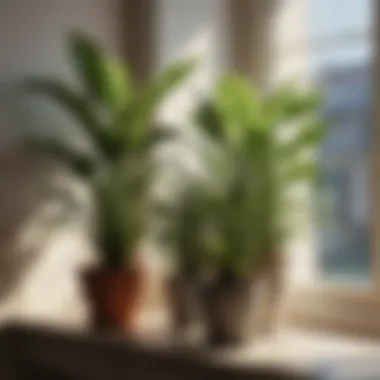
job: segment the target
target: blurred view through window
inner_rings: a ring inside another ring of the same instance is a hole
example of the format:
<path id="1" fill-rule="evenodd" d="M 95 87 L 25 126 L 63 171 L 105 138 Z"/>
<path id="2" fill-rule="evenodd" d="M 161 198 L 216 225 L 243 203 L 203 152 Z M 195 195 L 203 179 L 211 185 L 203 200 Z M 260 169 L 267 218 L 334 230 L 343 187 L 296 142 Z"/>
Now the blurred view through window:
<path id="1" fill-rule="evenodd" d="M 320 183 L 319 197 L 326 210 L 325 217 L 320 219 L 317 236 L 317 245 L 319 256 L 319 266 L 324 277 L 331 281 L 368 282 L 371 273 L 370 232 L 370 191 L 369 187 L 371 127 L 371 65 L 372 61 L 371 20 L 372 0 L 310 0 L 309 14 L 310 28 L 309 32 L 312 73 L 322 88 L 324 99 L 323 113 L 329 126 L 329 133 L 320 153 L 322 168 Z"/>
<path id="2" fill-rule="evenodd" d="M 315 83 L 323 90 L 324 102 L 322 110 L 329 127 L 328 135 L 319 153 L 322 169 L 313 204 L 316 225 L 312 233 L 317 256 L 313 263 L 317 263 L 317 276 L 329 282 L 364 284 L 368 284 L 371 279 L 370 214 L 370 160 L 372 96 L 372 28 L 373 0 L 286 0 L 280 4 L 280 15 L 277 27 L 277 41 L 281 57 L 276 61 L 276 79 L 285 80 L 302 78 Z"/>

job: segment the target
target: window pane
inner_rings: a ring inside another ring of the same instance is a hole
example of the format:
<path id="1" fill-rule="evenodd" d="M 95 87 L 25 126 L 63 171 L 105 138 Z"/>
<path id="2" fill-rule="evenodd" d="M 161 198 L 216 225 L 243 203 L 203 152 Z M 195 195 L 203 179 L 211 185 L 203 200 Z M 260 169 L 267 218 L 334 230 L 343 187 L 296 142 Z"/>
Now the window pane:
<path id="1" fill-rule="evenodd" d="M 371 0 L 311 0 L 309 4 L 310 18 L 310 36 L 312 40 L 328 37 L 332 37 L 354 31 L 358 32 L 367 30 L 371 25 Z"/>
<path id="2" fill-rule="evenodd" d="M 324 94 L 323 112 L 329 126 L 329 134 L 321 149 L 320 159 L 322 164 L 322 170 L 318 191 L 318 212 L 317 243 L 319 247 L 319 256 L 320 272 L 325 279 L 333 281 L 368 282 L 371 276 L 369 179 L 369 159 L 371 135 L 371 40 L 357 40 L 351 45 L 346 42 L 341 46 L 337 45 L 325 50 L 316 50 L 311 53 L 311 66 L 317 81 L 321 86 Z M 314 11 L 311 16 L 313 29 L 311 36 L 321 36 L 327 33 L 339 32 L 349 28 L 365 28 L 369 26 L 370 4 L 369 0 L 313 0 L 310 9 Z"/>
<path id="3" fill-rule="evenodd" d="M 325 93 L 324 114 L 329 126 L 329 134 L 321 149 L 320 159 L 322 164 L 321 189 L 322 200 L 326 203 L 323 207 L 328 208 L 326 218 L 330 220 L 322 222 L 323 227 L 320 232 L 321 265 L 322 273 L 332 279 L 363 280 L 370 280 L 370 254 L 369 233 L 370 229 L 369 200 L 369 157 L 371 134 L 371 106 L 370 65 L 369 63 L 348 67 L 334 67 L 326 68 L 320 81 Z"/>
<path id="4" fill-rule="evenodd" d="M 320 47 L 320 48 L 309 51 L 309 65 L 311 72 L 318 77 L 323 76 L 330 71 L 333 71 L 340 75 L 336 72 L 340 70 L 345 71 L 346 68 L 350 68 L 354 66 L 358 67 L 359 66 L 370 68 L 369 64 L 372 62 L 372 45 L 370 41 L 364 41 L 358 43 L 356 42 L 346 47 L 342 47 L 338 44 L 327 48 Z"/>

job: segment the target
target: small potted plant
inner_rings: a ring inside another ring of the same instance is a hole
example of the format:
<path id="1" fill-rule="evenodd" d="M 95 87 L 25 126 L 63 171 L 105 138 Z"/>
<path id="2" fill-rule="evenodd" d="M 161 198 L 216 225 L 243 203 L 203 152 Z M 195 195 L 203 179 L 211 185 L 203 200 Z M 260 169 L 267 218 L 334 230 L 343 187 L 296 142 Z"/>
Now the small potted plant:
<path id="1" fill-rule="evenodd" d="M 49 154 L 64 164 L 84 182 L 92 193 L 94 209 L 93 239 L 99 255 L 99 266 L 86 269 L 83 274 L 83 282 L 89 299 L 94 325 L 99 328 L 109 328 L 121 330 L 131 330 L 134 326 L 138 304 L 144 285 L 144 272 L 137 260 L 141 240 L 145 232 L 150 210 L 150 184 L 154 170 L 151 154 L 155 144 L 162 140 L 167 134 L 153 125 L 155 111 L 165 97 L 189 75 L 194 65 L 193 61 L 180 62 L 169 67 L 143 88 L 137 88 L 127 68 L 120 62 L 108 56 L 94 41 L 80 33 L 73 33 L 69 40 L 69 50 L 76 76 L 77 86 L 71 86 L 57 79 L 34 78 L 27 80 L 25 84 L 28 92 L 47 97 L 70 115 L 87 140 L 86 148 L 80 149 L 75 142 L 64 142 L 57 137 L 30 136 L 41 152 Z"/>
<path id="2" fill-rule="evenodd" d="M 209 342 L 213 344 L 226 344 L 241 343 L 247 337 L 252 326 L 253 294 L 261 274 L 274 264 L 280 253 L 286 226 L 285 208 L 289 187 L 300 181 L 311 181 L 318 165 L 310 153 L 316 148 L 323 135 L 324 129 L 317 115 L 319 97 L 316 93 L 304 91 L 291 86 L 284 86 L 267 95 L 260 94 L 245 79 L 234 76 L 226 76 L 221 79 L 212 98 L 200 105 L 196 115 L 197 123 L 206 136 L 219 148 L 219 159 L 205 162 L 211 168 L 209 175 L 215 177 L 219 186 L 209 191 L 203 205 L 208 222 L 204 232 L 202 252 L 208 256 L 212 270 L 203 285 L 203 307 Z"/>
<path id="3" fill-rule="evenodd" d="M 170 314 L 172 322 L 173 332 L 182 337 L 191 338 L 195 335 L 201 321 L 201 311 L 200 298 L 201 284 L 200 280 L 204 265 L 203 260 L 205 256 L 203 252 L 203 231 L 205 219 L 201 190 L 196 180 L 187 183 L 184 189 L 178 192 L 175 201 L 165 203 L 165 213 L 160 214 L 162 224 L 159 233 L 159 240 L 163 250 L 170 261 L 172 271 L 167 282 L 167 290 Z"/>
<path id="4" fill-rule="evenodd" d="M 201 291 L 203 278 L 207 270 L 207 255 L 204 251 L 204 230 L 208 225 L 207 206 L 208 194 L 211 189 L 218 188 L 215 176 L 210 176 L 212 157 L 218 157 L 214 144 L 209 143 L 199 128 L 181 128 L 176 135 L 176 144 L 180 147 L 184 142 L 185 156 L 167 160 L 166 165 L 161 165 L 170 174 L 166 177 L 165 188 L 156 204 L 156 237 L 164 257 L 168 261 L 170 272 L 166 282 L 166 292 L 169 310 L 169 314 L 172 324 L 172 330 L 177 336 L 188 340 L 198 339 L 202 329 Z"/>

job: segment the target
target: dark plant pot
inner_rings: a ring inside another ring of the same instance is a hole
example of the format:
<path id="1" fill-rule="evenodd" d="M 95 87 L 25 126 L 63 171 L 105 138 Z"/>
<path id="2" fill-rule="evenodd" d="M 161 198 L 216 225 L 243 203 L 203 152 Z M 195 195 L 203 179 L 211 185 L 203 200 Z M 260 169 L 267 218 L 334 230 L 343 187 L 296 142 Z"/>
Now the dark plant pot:
<path id="1" fill-rule="evenodd" d="M 94 328 L 102 330 L 114 330 L 119 331 L 132 332 L 136 327 L 137 318 L 145 280 L 143 271 L 133 268 L 117 268 L 113 269 L 103 268 L 94 268 L 84 272 L 83 277 L 84 285 L 89 300 L 92 322 Z"/>
<path id="2" fill-rule="evenodd" d="M 202 303 L 205 322 L 207 343 L 213 346 L 231 346 L 243 344 L 248 340 L 251 334 L 253 313 L 253 282 L 239 279 L 219 279 L 204 285 L 202 295 Z"/>
<path id="3" fill-rule="evenodd" d="M 193 276 L 188 276 L 183 274 L 179 274 L 168 281 L 168 285 L 169 305 L 171 314 L 171 318 L 174 331 L 181 334 L 189 332 L 200 320 L 201 309 L 200 304 L 200 291 L 199 282 L 197 278 Z"/>

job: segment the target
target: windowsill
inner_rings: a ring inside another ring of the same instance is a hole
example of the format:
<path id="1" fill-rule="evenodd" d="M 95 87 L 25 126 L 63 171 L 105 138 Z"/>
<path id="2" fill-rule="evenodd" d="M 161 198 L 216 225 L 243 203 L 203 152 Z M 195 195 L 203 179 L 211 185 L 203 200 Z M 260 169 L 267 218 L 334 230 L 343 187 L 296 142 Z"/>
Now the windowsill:
<path id="1" fill-rule="evenodd" d="M 378 339 L 380 342 L 380 325 L 378 316 L 380 315 L 380 300 L 377 294 L 367 288 L 344 288 L 320 286 L 310 288 L 306 287 L 302 290 L 292 294 L 288 300 L 287 317 L 294 325 L 317 329 L 321 331 L 329 331 L 342 333 L 348 336 L 357 336 L 370 339 Z"/>
<path id="2" fill-rule="evenodd" d="M 214 362 L 229 366 L 247 369 L 256 367 L 261 368 L 277 369 L 286 373 L 292 373 L 301 378 L 312 378 L 321 372 L 327 370 L 336 373 L 342 373 L 351 366 L 350 372 L 353 372 L 364 366 L 367 371 L 370 366 L 371 374 L 375 373 L 380 375 L 380 340 L 376 341 L 372 339 L 353 338 L 335 333 L 321 332 L 316 330 L 288 327 L 282 327 L 270 336 L 254 339 L 251 343 L 236 349 L 226 350 L 213 353 L 206 352 L 207 358 Z M 170 337 L 159 327 L 158 318 L 154 318 L 152 323 L 142 334 L 143 340 L 154 342 L 159 345 L 170 345 Z"/>
<path id="3" fill-rule="evenodd" d="M 263 339 L 253 343 L 249 346 L 231 353 L 229 357 L 232 362 L 245 366 L 254 364 L 265 365 L 272 365 L 277 367 L 286 368 L 300 372 L 311 374 L 317 372 L 323 367 L 338 366 L 351 361 L 358 361 L 364 359 L 372 359 L 374 363 L 379 363 L 377 369 L 380 374 L 380 343 L 376 343 L 363 340 L 355 340 L 336 335 L 324 334 L 298 329 L 288 329 L 279 332 L 271 338 Z"/>
<path id="4" fill-rule="evenodd" d="M 60 369 L 69 370 L 73 373 L 95 373 L 99 371 L 105 373 L 106 369 L 118 368 L 118 373 L 127 373 L 134 368 L 126 359 L 130 352 L 130 347 L 134 346 L 139 352 L 146 353 L 147 357 L 163 357 L 169 371 L 179 371 L 181 360 L 185 358 L 200 375 L 212 369 L 226 379 L 260 378 L 267 379 L 325 379 L 338 380 L 365 379 L 364 373 L 375 375 L 380 374 L 380 342 L 370 342 L 363 339 L 357 340 L 330 334 L 321 334 L 305 330 L 285 328 L 270 337 L 258 339 L 247 345 L 238 349 L 212 352 L 196 347 L 179 345 L 178 341 L 174 341 L 160 323 L 159 318 L 150 316 L 140 327 L 140 336 L 132 343 L 118 334 L 110 338 L 81 332 L 65 331 L 56 328 L 20 327 L 16 336 L 22 353 L 34 362 Z M 340 376 L 345 372 L 361 374 L 351 377 Z M 337 374 L 329 378 L 327 375 Z M 323 377 L 318 376 L 322 371 Z M 183 358 L 178 362 L 176 358 Z M 261 377 L 257 374 L 266 374 Z M 170 363 L 175 364 L 173 368 Z"/>

